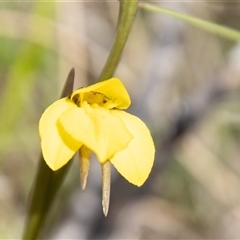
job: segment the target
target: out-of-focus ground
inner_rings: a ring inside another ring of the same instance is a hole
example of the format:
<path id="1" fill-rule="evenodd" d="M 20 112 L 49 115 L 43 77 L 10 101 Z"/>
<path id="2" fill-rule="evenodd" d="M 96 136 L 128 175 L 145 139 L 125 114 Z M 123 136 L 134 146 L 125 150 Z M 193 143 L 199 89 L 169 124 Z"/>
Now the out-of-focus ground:
<path id="1" fill-rule="evenodd" d="M 223 238 L 234 239 L 240 238 L 240 82 L 240 45 L 215 35 L 210 34 L 167 16 L 139 10 L 136 20 L 119 66 L 114 75 L 122 79 L 132 97 L 132 107 L 127 111 L 142 118 L 151 130 L 156 148 L 155 164 L 149 178 L 143 187 L 139 188 L 128 184 L 113 168 L 113 176 L 110 209 L 108 217 L 103 217 L 101 206 L 101 181 L 100 168 L 97 160 L 93 158 L 87 188 L 83 194 L 80 190 L 78 164 L 76 159 L 58 196 L 42 235 L 44 239 L 199 239 Z M 59 97 L 60 92 L 70 68 L 74 67 L 76 71 L 75 88 L 84 86 L 97 80 L 110 49 L 114 36 L 118 13 L 118 1 L 72 2 L 11 2 L 0 3 L 0 194 L 0 239 L 17 239 L 21 237 L 26 211 L 28 196 L 37 167 L 40 144 L 38 133 L 38 121 L 45 108 Z M 239 4 L 227 2 L 164 2 L 153 3 L 181 12 L 186 13 L 240 30 Z"/>

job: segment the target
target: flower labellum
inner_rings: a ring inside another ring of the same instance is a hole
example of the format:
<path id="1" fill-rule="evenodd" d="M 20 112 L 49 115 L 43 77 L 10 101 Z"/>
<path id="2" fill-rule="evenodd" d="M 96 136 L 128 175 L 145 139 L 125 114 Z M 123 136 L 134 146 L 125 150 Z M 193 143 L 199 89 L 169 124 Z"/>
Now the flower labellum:
<path id="1" fill-rule="evenodd" d="M 124 111 L 131 103 L 130 98 L 124 86 L 120 80 L 116 78 L 112 78 L 95 84 L 90 86 L 78 89 L 72 93 L 69 97 L 58 100 L 48 107 L 42 115 L 39 124 L 39 130 L 41 141 L 41 145 L 43 156 L 48 166 L 54 171 L 58 170 L 68 162 L 78 150 L 79 152 L 81 180 L 82 190 L 86 185 L 90 162 L 91 151 L 95 153 L 101 165 L 102 172 L 103 194 L 103 199 L 102 201 L 104 214 L 107 215 L 110 196 L 110 163 L 112 163 L 119 173 L 132 184 L 139 186 L 143 184 L 148 177 L 153 164 L 155 150 L 153 140 L 147 127 L 139 118 Z"/>

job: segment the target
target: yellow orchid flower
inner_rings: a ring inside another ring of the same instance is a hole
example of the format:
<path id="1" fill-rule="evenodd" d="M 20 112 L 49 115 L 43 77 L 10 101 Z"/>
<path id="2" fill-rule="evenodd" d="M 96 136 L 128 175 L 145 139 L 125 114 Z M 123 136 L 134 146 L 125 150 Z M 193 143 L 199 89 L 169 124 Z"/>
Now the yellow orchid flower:
<path id="1" fill-rule="evenodd" d="M 95 153 L 102 167 L 103 191 L 103 206 L 105 215 L 107 215 L 110 190 L 110 163 L 112 163 L 119 173 L 131 183 L 140 186 L 146 181 L 153 165 L 155 151 L 153 142 L 149 131 L 145 124 L 138 118 L 122 110 L 128 108 L 131 103 L 130 98 L 124 86 L 118 78 L 113 78 L 75 91 L 69 97 L 58 100 L 48 107 L 42 115 L 39 124 L 39 131 L 41 139 L 41 145 L 43 156 L 47 164 L 53 171 L 57 170 L 67 163 L 79 149 L 82 188 L 84 189 L 86 184 L 89 166 L 90 156 L 91 151 Z"/>

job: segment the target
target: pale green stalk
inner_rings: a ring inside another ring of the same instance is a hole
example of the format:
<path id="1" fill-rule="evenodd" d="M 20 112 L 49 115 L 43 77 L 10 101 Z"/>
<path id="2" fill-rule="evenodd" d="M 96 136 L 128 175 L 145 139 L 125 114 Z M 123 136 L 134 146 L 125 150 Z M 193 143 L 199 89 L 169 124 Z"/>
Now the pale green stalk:
<path id="1" fill-rule="evenodd" d="M 123 0 L 121 1 L 120 2 L 120 11 L 115 39 L 110 53 L 103 69 L 100 75 L 99 80 L 100 81 L 108 79 L 112 77 L 120 59 L 122 52 L 124 48 L 133 24 L 138 7 L 138 0 Z"/>
<path id="2" fill-rule="evenodd" d="M 41 230 L 46 219 L 57 192 L 60 187 L 69 168 L 70 163 L 66 165 L 59 170 L 54 172 L 47 166 L 41 155 L 35 182 L 33 186 L 31 199 L 29 205 L 28 217 L 25 225 L 25 229 L 23 239 L 29 239 L 33 240 L 38 238 L 40 230 Z M 122 0 L 120 2 L 119 19 L 118 23 L 116 36 L 110 53 L 105 65 L 99 77 L 99 81 L 111 78 L 117 66 L 131 29 L 137 11 L 138 5 L 138 0 Z M 65 89 L 63 96 L 69 95 L 69 92 L 71 89 L 69 82 L 67 80 L 68 90 Z"/>
<path id="3" fill-rule="evenodd" d="M 165 14 L 184 21 L 192 25 L 202 29 L 204 30 L 235 41 L 239 41 L 240 39 L 240 31 L 235 30 L 225 26 L 220 25 L 204 20 L 195 17 L 190 15 L 181 13 L 171 10 L 166 9 L 161 7 L 150 4 L 144 3 L 139 3 L 139 7 L 145 10 L 147 10 L 153 12 Z"/>

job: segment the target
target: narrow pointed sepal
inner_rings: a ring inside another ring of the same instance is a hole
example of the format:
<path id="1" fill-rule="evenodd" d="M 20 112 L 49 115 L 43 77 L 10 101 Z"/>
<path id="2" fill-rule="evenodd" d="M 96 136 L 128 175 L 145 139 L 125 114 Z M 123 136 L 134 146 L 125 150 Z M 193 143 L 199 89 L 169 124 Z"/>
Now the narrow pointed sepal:
<path id="1" fill-rule="evenodd" d="M 109 208 L 110 197 L 110 193 L 111 177 L 111 165 L 110 161 L 104 162 L 106 163 L 101 164 L 102 178 L 102 202 L 103 212 L 105 216 L 107 216 Z"/>
<path id="2" fill-rule="evenodd" d="M 84 190 L 86 186 L 87 182 L 88 175 L 89 171 L 90 163 L 90 158 L 91 152 L 87 147 L 83 145 L 80 149 L 79 152 L 79 158 L 80 172 L 80 176 L 81 186 L 82 190 Z"/>
<path id="3" fill-rule="evenodd" d="M 75 74 L 75 70 L 76 69 L 72 68 L 69 73 L 66 80 L 61 96 L 61 98 L 66 97 L 72 93 L 73 89 Z"/>

